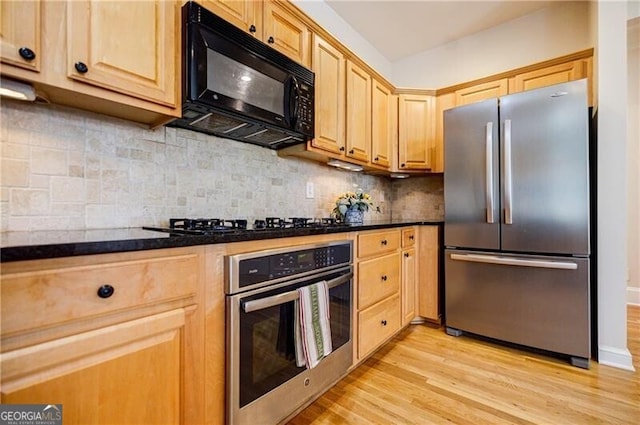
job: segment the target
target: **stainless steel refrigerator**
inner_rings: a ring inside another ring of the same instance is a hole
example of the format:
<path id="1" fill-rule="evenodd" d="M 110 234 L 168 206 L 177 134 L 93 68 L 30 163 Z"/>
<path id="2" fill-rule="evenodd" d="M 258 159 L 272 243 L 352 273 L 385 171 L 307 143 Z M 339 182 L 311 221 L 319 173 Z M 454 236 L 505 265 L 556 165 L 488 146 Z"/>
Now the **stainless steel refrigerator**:
<path id="1" fill-rule="evenodd" d="M 543 350 L 567 355 L 573 365 L 588 369 L 590 353 L 590 324 L 589 145 L 587 89 L 586 80 L 579 80 L 497 98 L 448 110 L 444 114 L 445 160 L 444 188 L 445 198 L 445 317 L 447 334 L 456 335 L 466 332 Z"/>

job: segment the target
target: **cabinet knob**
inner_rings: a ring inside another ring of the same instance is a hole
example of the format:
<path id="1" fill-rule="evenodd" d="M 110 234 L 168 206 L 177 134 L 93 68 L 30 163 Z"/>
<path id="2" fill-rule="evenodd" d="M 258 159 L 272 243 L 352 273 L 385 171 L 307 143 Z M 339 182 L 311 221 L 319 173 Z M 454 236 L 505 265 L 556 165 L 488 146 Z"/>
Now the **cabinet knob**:
<path id="1" fill-rule="evenodd" d="M 415 239 L 414 235 L 410 235 L 409 238 L 410 240 L 414 240 Z"/>
<path id="2" fill-rule="evenodd" d="M 273 44 L 275 41 L 273 37 L 274 36 L 270 36 L 267 41 L 269 45 L 270 44 Z"/>
<path id="3" fill-rule="evenodd" d="M 344 150 L 345 152 L 345 147 L 340 147 L 339 150 L 343 152 Z"/>
<path id="4" fill-rule="evenodd" d="M 256 26 L 252 24 L 249 28 L 249 32 L 253 34 L 254 33 L 257 31 Z"/>
<path id="5" fill-rule="evenodd" d="M 399 166 L 402 168 L 405 168 L 405 163 L 403 163 Z"/>
<path id="6" fill-rule="evenodd" d="M 384 239 L 382 241 L 381 239 L 381 244 L 386 246 L 388 242 L 386 241 L 388 240 Z"/>
<path id="7" fill-rule="evenodd" d="M 408 258 L 410 256 L 408 252 L 405 252 L 404 255 L 405 258 Z"/>
<path id="8" fill-rule="evenodd" d="M 82 62 L 76 62 L 74 65 L 74 66 L 77 71 L 78 72 L 83 74 L 87 72 L 88 72 L 88 68 L 86 64 Z"/>
<path id="9" fill-rule="evenodd" d="M 381 278 L 382 281 L 387 281 L 388 279 L 387 275 L 382 275 Z"/>
<path id="10" fill-rule="evenodd" d="M 378 162 L 379 161 L 379 157 L 376 156 L 374 159 L 375 162 Z"/>
<path id="11" fill-rule="evenodd" d="M 106 284 L 104 285 L 103 285 L 98 288 L 97 295 L 101 298 L 107 298 L 111 297 L 114 293 L 115 292 L 115 288 L 110 285 Z"/>
<path id="12" fill-rule="evenodd" d="M 381 323 L 384 327 L 385 326 L 387 325 L 387 321 L 386 320 L 382 320 Z"/>
<path id="13" fill-rule="evenodd" d="M 20 47 L 18 51 L 19 55 L 24 59 L 28 61 L 31 61 L 35 59 L 36 55 L 34 51 L 27 47 Z"/>
<path id="14" fill-rule="evenodd" d="M 350 154 L 354 154 L 354 150 L 353 149 L 349 150 L 348 154 L 349 153 Z"/>

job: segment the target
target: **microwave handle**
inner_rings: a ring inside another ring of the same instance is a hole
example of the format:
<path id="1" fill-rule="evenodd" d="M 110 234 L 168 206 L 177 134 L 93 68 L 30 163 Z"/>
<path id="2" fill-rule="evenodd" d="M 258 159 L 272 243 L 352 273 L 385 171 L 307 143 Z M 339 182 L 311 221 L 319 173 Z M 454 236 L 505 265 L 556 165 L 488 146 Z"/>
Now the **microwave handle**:
<path id="1" fill-rule="evenodd" d="M 287 91 L 288 92 L 285 98 L 285 103 L 284 107 L 285 115 L 287 122 L 292 129 L 295 128 L 296 123 L 299 111 L 299 100 L 300 91 L 298 82 L 295 76 L 289 76 L 286 83 Z"/>

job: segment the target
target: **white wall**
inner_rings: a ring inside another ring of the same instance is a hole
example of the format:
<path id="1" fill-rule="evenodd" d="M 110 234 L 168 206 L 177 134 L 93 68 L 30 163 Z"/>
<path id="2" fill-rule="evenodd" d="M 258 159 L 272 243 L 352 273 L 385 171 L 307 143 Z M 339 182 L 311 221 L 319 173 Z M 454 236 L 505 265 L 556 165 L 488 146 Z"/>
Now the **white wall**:
<path id="1" fill-rule="evenodd" d="M 398 87 L 441 88 L 476 79 L 593 47 L 589 35 L 588 2 L 558 2 L 549 7 L 461 39 L 395 62 L 392 66 L 392 82 Z"/>
<path id="2" fill-rule="evenodd" d="M 600 363 L 633 370 L 632 358 L 627 348 L 626 306 L 627 234 L 627 109 L 627 48 L 627 3 L 622 1 L 614 2 L 598 1 L 597 8 L 596 64 L 598 76 L 598 196 L 598 257 L 598 350 Z"/>
<path id="3" fill-rule="evenodd" d="M 629 198 L 628 215 L 628 241 L 629 251 L 628 256 L 629 278 L 627 292 L 627 299 L 629 303 L 640 305 L 640 213 L 640 155 L 640 23 L 640 17 L 636 17 L 628 22 L 628 139 L 628 169 L 629 177 L 628 200 Z M 638 9 L 640 9 L 640 2 L 636 2 Z"/>

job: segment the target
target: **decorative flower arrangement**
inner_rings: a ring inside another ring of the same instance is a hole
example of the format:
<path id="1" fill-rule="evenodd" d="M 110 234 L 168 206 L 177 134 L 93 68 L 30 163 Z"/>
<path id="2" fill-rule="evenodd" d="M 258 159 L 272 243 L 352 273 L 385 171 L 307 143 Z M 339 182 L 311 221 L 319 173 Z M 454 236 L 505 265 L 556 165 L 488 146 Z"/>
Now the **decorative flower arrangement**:
<path id="1" fill-rule="evenodd" d="M 369 208 L 373 209 L 377 212 L 380 212 L 380 207 L 374 205 L 373 201 L 370 195 L 359 189 L 355 192 L 345 192 L 336 199 L 334 208 L 331 214 L 337 218 L 337 219 L 344 220 L 348 211 L 358 211 L 363 213 L 369 210 Z"/>

